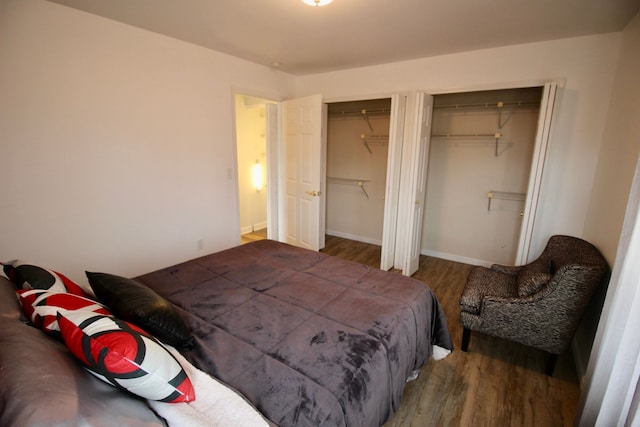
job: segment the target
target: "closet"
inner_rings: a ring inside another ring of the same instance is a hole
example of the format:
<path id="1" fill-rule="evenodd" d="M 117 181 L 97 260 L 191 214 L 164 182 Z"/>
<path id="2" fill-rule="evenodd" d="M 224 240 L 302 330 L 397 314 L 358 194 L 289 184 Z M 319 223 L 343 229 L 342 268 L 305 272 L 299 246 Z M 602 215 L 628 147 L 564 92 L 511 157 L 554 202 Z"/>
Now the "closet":
<path id="1" fill-rule="evenodd" d="M 327 168 L 326 191 L 326 234 L 374 244 L 381 246 L 384 215 L 384 201 L 386 181 L 389 138 L 391 98 L 369 100 L 329 103 L 327 113 Z"/>
<path id="2" fill-rule="evenodd" d="M 514 264 L 522 223 L 522 217 L 530 173 L 543 87 L 436 95 L 434 99 L 425 209 L 421 247 L 423 254 L 475 264 Z"/>

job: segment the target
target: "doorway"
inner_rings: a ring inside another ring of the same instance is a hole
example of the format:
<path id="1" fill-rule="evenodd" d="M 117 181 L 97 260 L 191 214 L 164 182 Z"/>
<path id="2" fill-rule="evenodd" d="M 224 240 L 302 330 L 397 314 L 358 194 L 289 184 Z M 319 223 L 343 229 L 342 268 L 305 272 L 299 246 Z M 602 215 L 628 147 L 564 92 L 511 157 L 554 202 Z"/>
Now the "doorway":
<path id="1" fill-rule="evenodd" d="M 237 174 L 241 243 L 267 238 L 273 232 L 268 225 L 270 221 L 270 205 L 271 177 L 269 172 L 271 164 L 269 153 L 269 146 L 273 138 L 270 134 L 276 130 L 270 129 L 270 111 L 275 105 L 274 101 L 240 94 L 234 96 L 237 164 Z"/>
<path id="2" fill-rule="evenodd" d="M 526 88 L 434 95 L 432 130 L 428 168 L 426 202 L 421 246 L 423 254 L 477 265 L 503 264 L 513 265 L 518 251 L 532 164 L 534 158 L 543 87 Z"/>
<path id="3" fill-rule="evenodd" d="M 282 105 L 282 141 L 280 149 L 282 166 L 279 179 L 281 196 L 279 229 L 282 241 L 316 250 L 324 246 L 325 230 L 327 226 L 326 214 L 327 196 L 331 191 L 328 186 L 348 186 L 358 190 L 366 198 L 370 195 L 365 186 L 369 178 L 354 175 L 351 168 L 346 167 L 336 173 L 333 169 L 327 177 L 327 135 L 329 107 L 332 103 L 323 103 L 320 94 L 284 101 Z M 373 155 L 372 144 L 383 143 L 386 147 L 387 162 L 375 170 L 386 170 L 384 179 L 375 179 L 376 183 L 386 182 L 382 198 L 383 213 L 382 238 L 373 237 L 382 247 L 381 268 L 386 270 L 392 267 L 394 261 L 400 187 L 400 169 L 402 157 L 406 97 L 400 94 L 394 94 L 383 100 L 384 112 L 375 107 L 376 100 L 359 100 L 332 107 L 332 115 L 337 119 L 356 119 L 361 127 L 366 123 L 366 129 L 351 134 L 349 145 L 354 144 Z M 380 128 L 381 134 L 376 131 L 371 116 L 381 113 L 389 117 L 388 122 Z M 371 241 L 370 236 L 356 234 L 351 231 L 332 230 L 336 233 L 342 233 L 352 239 Z M 319 246 L 307 245 L 297 237 L 303 230 L 310 241 L 317 234 Z M 315 149 L 314 141 L 320 141 L 320 150 Z M 313 118 L 319 116 L 322 111 L 322 122 Z M 346 142 L 342 137 L 332 140 Z M 306 199 L 298 203 L 300 196 Z M 331 183 L 327 184 L 327 178 L 331 178 Z M 353 217 L 349 211 L 344 214 Z M 338 202 L 331 206 L 340 206 Z M 385 136 L 384 129 L 389 129 Z"/>

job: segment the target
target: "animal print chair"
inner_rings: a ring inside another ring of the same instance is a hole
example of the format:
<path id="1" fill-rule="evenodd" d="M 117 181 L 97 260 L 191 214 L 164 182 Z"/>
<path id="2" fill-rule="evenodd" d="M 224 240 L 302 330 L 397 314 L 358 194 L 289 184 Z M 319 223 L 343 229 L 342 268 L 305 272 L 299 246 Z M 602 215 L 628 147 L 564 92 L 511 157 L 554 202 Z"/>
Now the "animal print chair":
<path id="1" fill-rule="evenodd" d="M 568 236 L 557 235 L 551 237 L 541 255 L 532 263 L 518 267 L 494 265 L 489 268 L 475 267 L 471 270 L 459 301 L 461 310 L 460 319 L 463 328 L 462 350 L 467 351 L 472 330 L 530 346 L 551 353 L 544 371 L 551 377 L 559 354 L 563 353 L 571 342 L 582 316 L 595 290 L 608 274 L 608 263 L 593 245 L 581 239 Z"/>

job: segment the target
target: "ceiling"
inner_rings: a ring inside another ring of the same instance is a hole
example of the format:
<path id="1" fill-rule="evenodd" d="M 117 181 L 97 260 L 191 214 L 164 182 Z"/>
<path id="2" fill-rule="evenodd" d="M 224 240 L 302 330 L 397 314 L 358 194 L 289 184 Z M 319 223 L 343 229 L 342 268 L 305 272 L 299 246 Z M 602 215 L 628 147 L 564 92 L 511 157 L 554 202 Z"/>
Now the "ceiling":
<path id="1" fill-rule="evenodd" d="M 212 49 L 296 75 L 302 75 L 500 46 L 578 36 L 621 31 L 640 9 L 640 0 L 336 0 L 325 7 L 311 7 L 297 0 L 48 0 Z"/>

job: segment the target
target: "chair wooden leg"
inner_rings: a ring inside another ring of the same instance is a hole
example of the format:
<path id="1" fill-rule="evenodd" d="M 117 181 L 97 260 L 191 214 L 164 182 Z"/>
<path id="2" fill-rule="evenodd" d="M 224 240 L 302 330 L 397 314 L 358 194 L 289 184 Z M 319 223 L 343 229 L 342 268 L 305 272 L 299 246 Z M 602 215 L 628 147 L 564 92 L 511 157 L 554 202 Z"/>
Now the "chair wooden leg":
<path id="1" fill-rule="evenodd" d="M 550 354 L 546 364 L 545 371 L 546 375 L 550 376 L 550 378 L 553 374 L 553 373 L 556 363 L 558 359 L 558 355 L 556 354 Z"/>
<path id="2" fill-rule="evenodd" d="M 467 352 L 470 339 L 470 335 L 471 331 L 467 328 L 463 328 L 463 334 L 461 346 L 461 350 L 465 352 Z"/>

